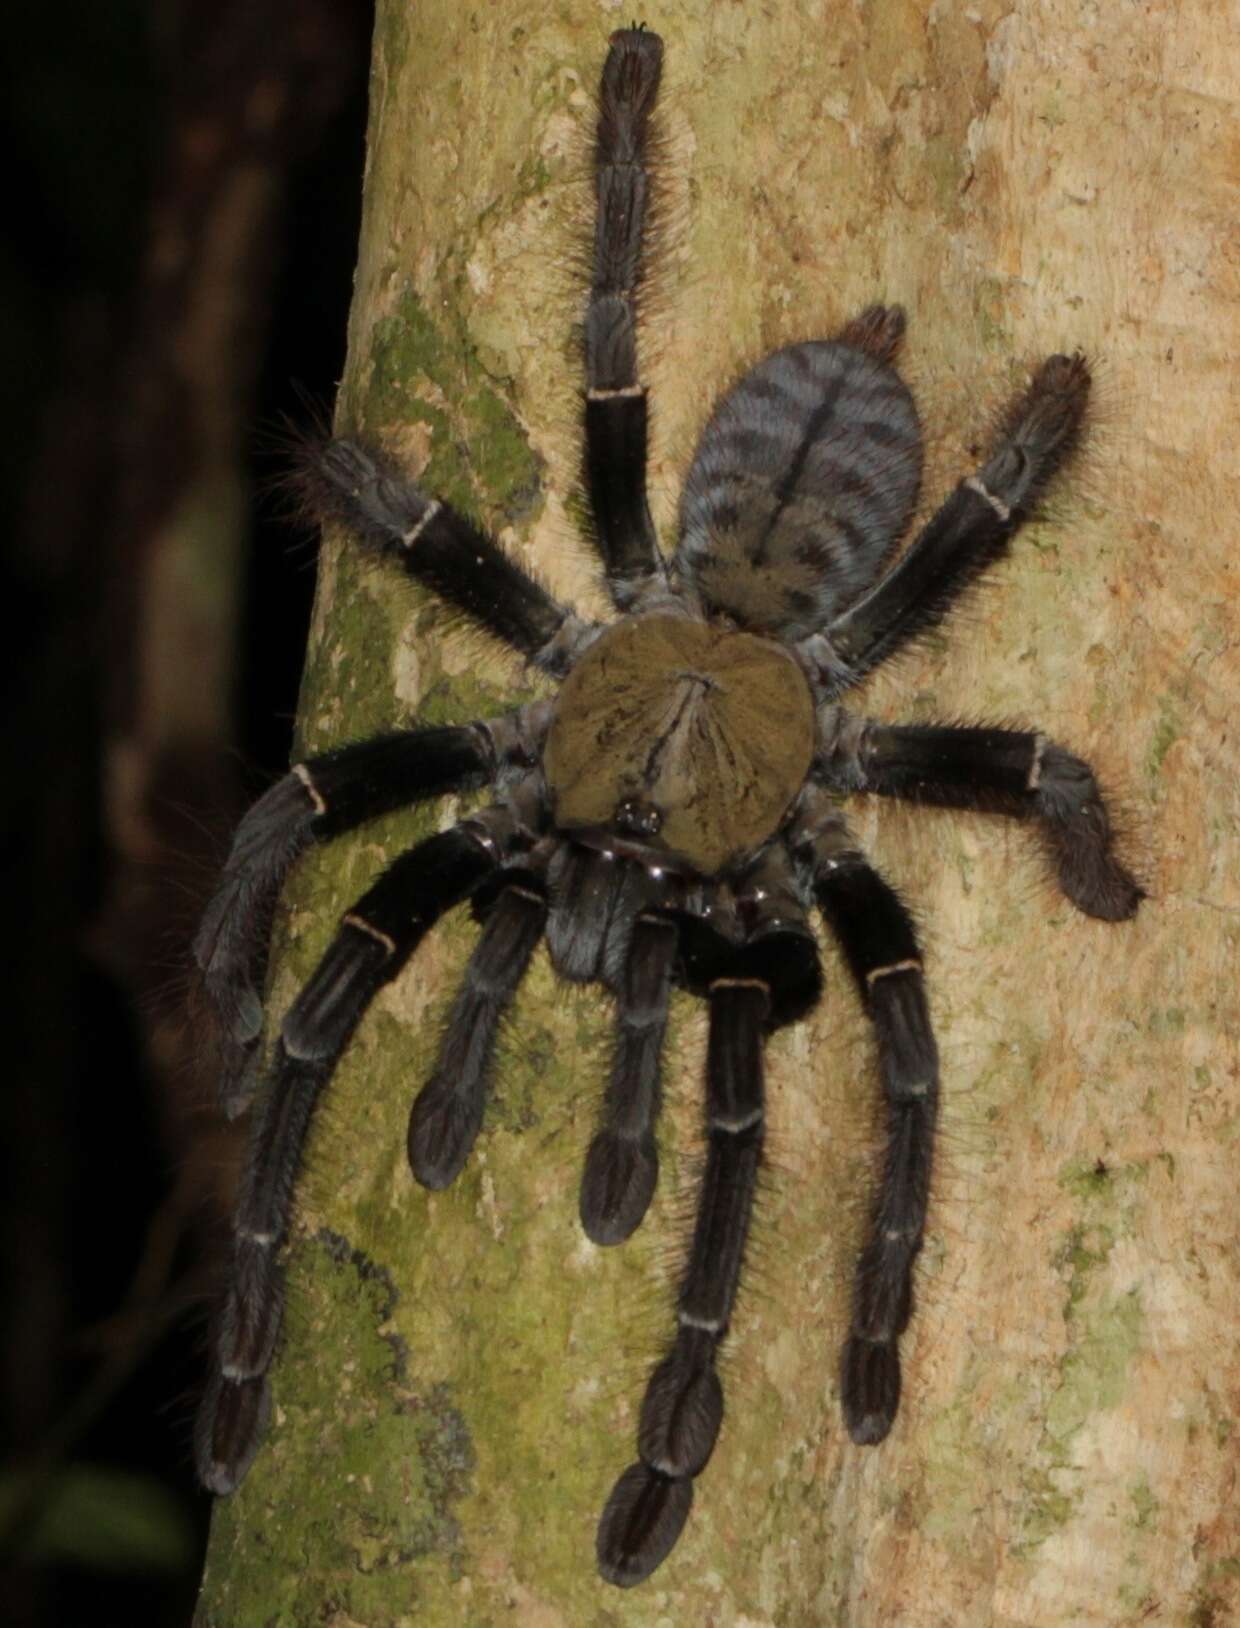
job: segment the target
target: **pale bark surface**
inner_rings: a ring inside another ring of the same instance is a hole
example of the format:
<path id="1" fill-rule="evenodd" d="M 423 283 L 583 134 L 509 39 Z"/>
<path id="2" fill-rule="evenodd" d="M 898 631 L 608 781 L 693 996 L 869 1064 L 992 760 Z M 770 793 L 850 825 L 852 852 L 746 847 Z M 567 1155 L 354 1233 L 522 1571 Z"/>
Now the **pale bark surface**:
<path id="1" fill-rule="evenodd" d="M 826 332 L 879 296 L 910 310 L 905 367 L 931 431 L 929 504 L 966 464 L 989 413 L 1041 354 L 1078 345 L 1105 360 L 1093 456 L 971 605 L 863 698 L 881 716 L 1021 719 L 1091 756 L 1128 813 L 1129 848 L 1153 895 L 1133 926 L 1083 920 L 1046 887 L 1024 832 L 998 822 L 856 803 L 854 828 L 923 920 L 946 1099 L 943 1150 L 900 1419 L 880 1450 L 851 1447 L 839 1421 L 836 1369 L 873 1130 L 869 1040 L 835 952 L 825 947 L 828 1002 L 771 1048 L 772 1168 L 725 1380 L 730 1414 L 680 1547 L 647 1585 L 622 1595 L 594 1575 L 594 1522 L 615 1475 L 628 1461 L 646 1366 L 670 1324 L 668 1299 L 695 1163 L 703 1025 L 687 1002 L 675 1014 L 662 1188 L 640 1237 L 616 1252 L 592 1248 L 576 1223 L 576 1185 L 605 1057 L 609 1005 L 596 991 L 564 992 L 538 960 L 510 1027 L 496 1099 L 472 1162 L 448 1193 L 422 1193 L 404 1163 L 405 1116 L 474 929 L 460 912 L 375 1006 L 318 1117 L 303 1181 L 273 1430 L 242 1491 L 218 1508 L 200 1624 L 447 1625 L 990 1628 L 1146 1623 L 1218 1628 L 1240 1616 L 1240 1539 L 1236 1511 L 1240 1208 L 1237 1204 L 1237 565 L 1240 125 L 1232 6 L 980 0 L 975 6 L 667 3 L 648 19 L 666 38 L 667 240 L 645 354 L 658 416 L 652 491 L 665 536 L 696 427 L 738 369 L 781 343 Z M 584 610 L 601 605 L 566 508 L 575 475 L 576 291 L 592 93 L 615 6 L 389 1 L 377 26 L 367 206 L 342 417 L 398 449 L 427 486 L 471 507 Z M 513 658 L 435 628 L 424 598 L 337 544 L 326 550 L 301 731 L 309 750 L 412 716 L 466 720 L 531 693 Z M 322 950 L 337 914 L 397 848 L 454 811 L 389 819 L 307 861 L 289 889 L 272 995 L 280 1011 Z"/>

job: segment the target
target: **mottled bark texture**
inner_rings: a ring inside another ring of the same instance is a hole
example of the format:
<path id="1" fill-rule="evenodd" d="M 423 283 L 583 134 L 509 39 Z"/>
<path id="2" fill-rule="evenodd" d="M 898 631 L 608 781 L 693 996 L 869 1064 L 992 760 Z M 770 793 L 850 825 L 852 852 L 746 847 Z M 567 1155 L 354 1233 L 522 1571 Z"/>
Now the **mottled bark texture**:
<path id="1" fill-rule="evenodd" d="M 260 1623 L 883 1625 L 1225 1624 L 1240 1607 L 1236 1483 L 1237 1125 L 1236 605 L 1237 76 L 1226 5 L 1046 4 L 668 3 L 648 19 L 667 39 L 663 273 L 647 314 L 645 375 L 656 389 L 652 499 L 665 538 L 696 426 L 740 365 L 787 341 L 826 332 L 878 297 L 909 308 L 905 367 L 931 431 L 926 508 L 967 463 L 997 404 L 1042 354 L 1079 345 L 1104 360 L 1092 452 L 983 593 L 865 696 L 880 716 L 1027 720 L 1092 759 L 1128 814 L 1128 846 L 1152 893 L 1136 924 L 1113 927 L 1079 918 L 1046 884 L 1025 832 L 994 820 L 857 803 L 857 832 L 920 914 L 942 1055 L 945 1131 L 900 1418 L 880 1449 L 850 1446 L 839 1419 L 837 1363 L 874 1139 L 872 1055 L 845 971 L 829 949 L 824 1009 L 773 1044 L 769 1080 L 773 1156 L 727 1377 L 731 1411 L 683 1542 L 649 1584 L 622 1596 L 594 1575 L 593 1528 L 613 1476 L 628 1461 L 646 1364 L 669 1326 L 668 1288 L 696 1158 L 702 1014 L 676 1007 L 661 1192 L 640 1236 L 617 1252 L 589 1247 L 577 1226 L 575 1186 L 605 1068 L 606 1000 L 556 991 L 540 958 L 517 1005 L 494 1102 L 472 1163 L 447 1193 L 418 1191 L 404 1165 L 404 1120 L 474 928 L 462 917 L 438 934 L 366 1021 L 313 1133 L 290 1264 L 291 1300 L 270 1436 L 246 1484 L 216 1512 L 201 1628 Z M 574 323 L 591 97 L 614 7 L 389 2 L 378 19 L 366 215 L 341 420 L 381 437 L 437 490 L 478 513 L 585 610 L 599 602 L 567 509 L 576 466 Z M 333 541 L 326 549 L 301 730 L 314 749 L 410 716 L 463 720 L 530 692 L 512 660 L 462 636 L 439 637 L 424 599 Z M 434 815 L 386 820 L 303 864 L 285 901 L 271 998 L 280 1010 L 315 963 L 338 911 Z"/>

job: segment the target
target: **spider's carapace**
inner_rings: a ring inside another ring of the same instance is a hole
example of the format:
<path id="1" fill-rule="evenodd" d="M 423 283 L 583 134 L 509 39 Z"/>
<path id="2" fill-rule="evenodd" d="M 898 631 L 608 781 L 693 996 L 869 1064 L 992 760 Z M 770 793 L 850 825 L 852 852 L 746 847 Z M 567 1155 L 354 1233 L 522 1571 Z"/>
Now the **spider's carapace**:
<path id="1" fill-rule="evenodd" d="M 781 825 L 805 781 L 814 747 L 814 710 L 808 680 L 788 650 L 772 641 L 677 614 L 627 618 L 603 633 L 578 661 L 561 688 L 543 757 L 555 826 L 592 846 L 601 845 L 710 877 L 756 853 Z"/>

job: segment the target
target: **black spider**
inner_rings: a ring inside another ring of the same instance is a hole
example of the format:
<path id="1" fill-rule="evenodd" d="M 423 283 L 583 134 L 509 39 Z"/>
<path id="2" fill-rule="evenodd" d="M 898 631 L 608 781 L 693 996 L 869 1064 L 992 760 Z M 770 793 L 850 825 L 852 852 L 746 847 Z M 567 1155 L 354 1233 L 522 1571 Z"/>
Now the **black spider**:
<path id="1" fill-rule="evenodd" d="M 377 990 L 396 976 L 434 921 L 468 897 L 485 925 L 450 1013 L 435 1072 L 413 1105 L 407 1149 L 416 1179 L 438 1189 L 458 1175 L 481 1126 L 499 1023 L 542 936 L 560 976 L 603 983 L 616 999 L 617 1035 L 600 1125 L 589 1149 L 580 1200 L 582 1225 L 597 1244 L 619 1243 L 640 1223 L 656 1183 L 661 1047 L 673 983 L 708 1001 L 707 1154 L 673 1342 L 645 1392 L 636 1462 L 619 1478 L 603 1513 L 596 1551 L 603 1576 L 623 1586 L 645 1579 L 676 1543 L 723 1419 L 716 1356 L 732 1316 L 762 1152 L 764 1037 L 814 1006 L 821 980 L 809 915 L 815 904 L 837 937 L 875 1031 L 888 1124 L 885 1163 L 859 1264 L 840 1384 L 853 1441 L 877 1443 L 889 1432 L 900 1398 L 899 1336 L 908 1324 L 930 1182 L 939 1070 L 911 916 L 857 847 L 837 807 L 840 794 L 863 791 L 1022 816 L 1039 828 L 1064 893 L 1084 913 L 1113 922 L 1133 915 L 1142 892 L 1112 852 L 1108 816 L 1089 766 L 1040 734 L 996 728 L 881 724 L 844 712 L 837 697 L 943 617 L 963 588 L 998 557 L 1081 438 L 1090 380 L 1083 357 L 1051 356 L 1004 413 L 986 454 L 893 566 L 889 559 L 914 514 L 923 444 L 915 403 L 891 364 L 905 326 L 899 308 L 872 306 L 830 340 L 791 345 L 760 362 L 715 407 L 688 474 L 674 558 L 662 559 L 645 498 L 647 398 L 637 370 L 636 311 L 648 187 L 649 122 L 662 69 L 659 37 L 636 27 L 615 33 L 602 74 L 596 156 L 597 220 L 586 323 L 585 484 L 618 621 L 600 627 L 563 608 L 468 519 L 416 490 L 382 455 L 351 440 L 328 440 L 307 456 L 305 480 L 314 505 L 562 683 L 557 699 L 470 726 L 403 730 L 299 764 L 248 813 L 196 942 L 196 955 L 231 1042 L 224 1102 L 243 1105 L 264 1015 L 251 981 L 257 925 L 302 846 L 419 800 L 490 784 L 496 801 L 398 857 L 352 909 L 282 1025 L 238 1203 L 231 1285 L 216 1323 L 215 1366 L 197 1428 L 197 1463 L 206 1486 L 225 1494 L 245 1476 L 263 1432 L 283 1295 L 276 1254 L 287 1233 L 292 1191 L 312 1108 Z"/>

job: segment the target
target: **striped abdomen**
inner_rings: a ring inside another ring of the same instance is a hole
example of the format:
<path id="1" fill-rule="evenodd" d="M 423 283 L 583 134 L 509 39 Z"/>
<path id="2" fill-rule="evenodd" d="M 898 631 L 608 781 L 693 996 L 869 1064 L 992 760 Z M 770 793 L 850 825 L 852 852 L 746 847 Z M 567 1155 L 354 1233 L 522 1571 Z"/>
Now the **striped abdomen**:
<path id="1" fill-rule="evenodd" d="M 684 489 L 677 565 L 712 613 L 727 615 L 746 628 L 791 639 L 804 638 L 853 601 L 875 580 L 908 524 L 917 500 L 922 461 L 921 427 L 912 397 L 894 369 L 850 345 L 821 340 L 788 347 L 767 357 L 721 399 L 703 433 Z"/>

